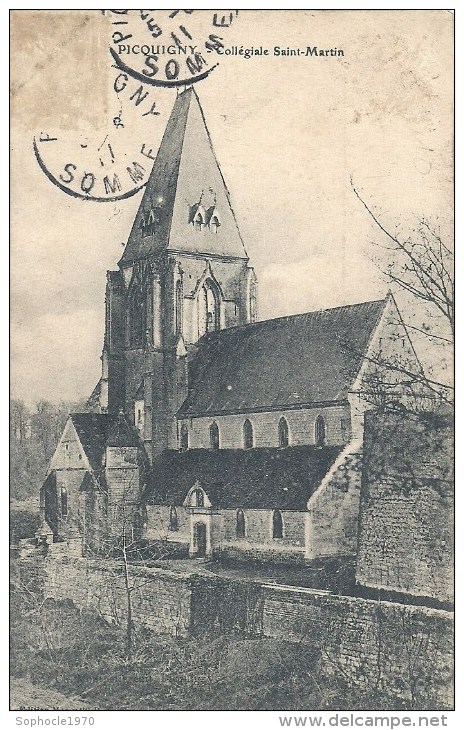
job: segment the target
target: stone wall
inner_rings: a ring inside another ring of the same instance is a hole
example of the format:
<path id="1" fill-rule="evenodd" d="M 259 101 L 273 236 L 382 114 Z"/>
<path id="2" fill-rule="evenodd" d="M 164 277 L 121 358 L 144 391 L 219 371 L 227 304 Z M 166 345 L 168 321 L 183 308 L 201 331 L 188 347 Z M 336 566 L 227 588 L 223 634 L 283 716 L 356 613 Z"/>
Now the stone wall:
<path id="1" fill-rule="evenodd" d="M 77 607 L 94 609 L 106 620 L 113 623 L 123 623 L 127 615 L 127 593 L 124 586 L 124 572 L 122 563 L 118 561 L 86 559 L 64 554 L 46 558 L 44 562 L 44 597 L 57 600 L 70 599 Z M 158 633 L 167 633 L 177 636 L 187 636 L 190 632 L 191 600 L 193 579 L 188 573 L 180 574 L 154 568 L 136 567 L 130 566 L 130 580 L 134 623 L 149 628 Z"/>
<path id="2" fill-rule="evenodd" d="M 321 669 L 326 673 L 345 677 L 354 685 L 367 691 L 373 689 L 408 700 L 415 708 L 423 710 L 451 709 L 453 704 L 453 617 L 451 613 L 435 609 L 389 602 L 381 602 L 315 591 L 310 589 L 272 586 L 262 586 L 263 598 L 262 632 L 265 636 L 302 642 L 321 652 Z"/>
<path id="3" fill-rule="evenodd" d="M 170 506 L 156 505 L 146 505 L 147 524 L 144 536 L 150 540 L 165 540 L 186 543 L 190 543 L 190 515 L 188 509 L 182 505 L 174 505 L 177 516 L 177 525 L 178 529 L 174 531 L 170 529 Z"/>
<path id="4" fill-rule="evenodd" d="M 213 554 L 240 560 L 264 560 L 276 562 L 304 562 L 306 517 L 306 512 L 282 510 L 283 528 L 283 538 L 272 538 L 272 510 L 244 509 L 246 537 L 240 539 L 236 537 L 236 509 L 222 509 L 214 521 L 215 532 L 211 537 Z M 169 521 L 170 507 L 166 506 L 148 505 L 146 509 L 147 517 L 147 527 L 144 535 L 148 540 L 175 542 L 181 544 L 190 544 L 191 531 L 189 510 L 182 506 L 176 506 L 178 521 L 178 531 L 169 530 Z"/>
<path id="5" fill-rule="evenodd" d="M 358 538 L 360 492 L 362 468 L 362 455 L 359 442 L 352 442 L 340 455 L 308 502 L 306 545 L 306 559 L 322 557 L 356 555 Z"/>
<path id="6" fill-rule="evenodd" d="M 254 444 L 255 448 L 266 447 L 279 447 L 278 425 L 280 419 L 283 415 L 287 420 L 289 428 L 289 441 L 291 446 L 314 444 L 315 440 L 314 426 L 318 415 L 322 414 L 326 423 L 327 445 L 340 445 L 349 441 L 350 435 L 350 414 L 349 405 L 319 408 L 304 408 L 258 413 L 249 413 L 185 419 L 180 423 L 185 423 L 189 430 L 189 448 L 210 448 L 210 436 L 209 431 L 210 425 L 214 420 L 218 424 L 220 436 L 220 447 L 227 449 L 243 448 L 243 422 L 248 418 L 253 426 Z"/>
<path id="7" fill-rule="evenodd" d="M 231 510 L 223 509 L 221 513 L 221 552 L 222 556 L 244 560 L 263 560 L 277 562 L 304 562 L 306 513 L 286 510 L 281 510 L 283 526 L 283 538 L 272 538 L 272 510 L 261 510 L 245 509 L 245 538 L 236 538 L 236 518 L 237 510 Z"/>
<path id="8" fill-rule="evenodd" d="M 365 456 L 361 495 L 360 532 L 357 580 L 360 585 L 432 598 L 441 601 L 453 601 L 453 434 L 450 420 L 433 416 L 396 414 L 382 415 L 369 412 L 366 416 Z"/>
<path id="9" fill-rule="evenodd" d="M 453 615 L 445 610 L 338 595 L 324 591 L 195 574 L 135 566 L 130 566 L 134 623 L 158 632 L 179 636 L 222 633 L 236 633 L 300 642 L 319 653 L 321 672 L 344 677 L 351 684 L 367 691 L 374 689 L 405 700 L 414 708 L 425 710 L 450 709 L 452 705 L 453 651 Z M 126 614 L 127 600 L 124 584 L 123 566 L 117 562 L 89 560 L 56 555 L 47 557 L 44 562 L 44 597 L 72 600 L 77 606 L 96 609 L 108 622 L 123 622 Z"/>

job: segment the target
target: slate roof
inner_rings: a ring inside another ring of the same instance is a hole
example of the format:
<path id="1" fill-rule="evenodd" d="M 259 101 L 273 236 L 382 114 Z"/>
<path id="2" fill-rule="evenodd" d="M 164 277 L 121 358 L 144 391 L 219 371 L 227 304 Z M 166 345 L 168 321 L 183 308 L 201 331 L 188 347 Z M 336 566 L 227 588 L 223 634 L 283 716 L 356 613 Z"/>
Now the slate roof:
<path id="1" fill-rule="evenodd" d="M 346 399 L 347 392 L 358 372 L 368 345 L 386 304 L 385 299 L 280 318 L 228 329 L 206 335 L 198 342 L 198 352 L 190 367 L 189 373 L 190 391 L 179 412 L 179 417 L 198 415 L 219 415 L 230 412 L 252 412 L 256 410 L 340 401 Z"/>
<path id="2" fill-rule="evenodd" d="M 104 452 L 107 446 L 141 446 L 138 434 L 135 429 L 122 414 L 72 413 L 70 417 L 78 435 L 80 441 L 93 471 L 97 474 L 101 472 Z"/>
<path id="3" fill-rule="evenodd" d="M 86 407 L 90 409 L 94 409 L 99 408 L 100 404 L 101 388 L 102 380 L 101 382 L 101 378 L 97 383 L 91 394 L 87 400 Z"/>
<path id="4" fill-rule="evenodd" d="M 211 141 L 197 95 L 193 88 L 189 88 L 177 97 L 162 140 L 120 264 L 128 264 L 167 249 L 198 253 L 207 252 L 248 259 L 237 225 L 230 201 L 230 197 L 212 147 Z M 208 209 L 215 204 L 221 224 L 216 233 L 212 233 L 206 228 L 202 231 L 195 231 L 191 219 L 192 208 L 201 202 L 203 208 Z M 144 235 L 141 224 L 149 219 L 150 212 L 154 213 L 154 222 L 149 235 Z"/>
<path id="5" fill-rule="evenodd" d="M 209 497 L 214 507 L 231 508 L 305 510 L 308 500 L 341 451 L 343 446 L 318 447 L 308 445 L 291 447 L 285 449 L 261 448 L 246 450 L 219 450 L 193 449 L 183 452 L 168 450 L 154 460 L 151 476 L 151 482 L 143 499 L 147 504 L 182 505 L 190 488 L 198 481 Z"/>

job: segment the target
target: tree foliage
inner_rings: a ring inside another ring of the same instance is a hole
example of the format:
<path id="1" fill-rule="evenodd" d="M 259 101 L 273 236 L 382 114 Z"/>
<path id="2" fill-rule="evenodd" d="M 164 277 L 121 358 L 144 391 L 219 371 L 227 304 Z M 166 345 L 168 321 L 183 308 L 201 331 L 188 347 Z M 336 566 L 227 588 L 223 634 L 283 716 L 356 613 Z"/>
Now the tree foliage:
<path id="1" fill-rule="evenodd" d="M 21 400 L 13 399 L 10 402 L 10 495 L 12 500 L 19 501 L 37 501 L 40 489 L 51 457 L 60 438 L 69 413 L 73 411 L 83 410 L 83 404 L 63 403 L 56 404 L 43 400 L 39 401 L 34 407 L 30 408 Z"/>

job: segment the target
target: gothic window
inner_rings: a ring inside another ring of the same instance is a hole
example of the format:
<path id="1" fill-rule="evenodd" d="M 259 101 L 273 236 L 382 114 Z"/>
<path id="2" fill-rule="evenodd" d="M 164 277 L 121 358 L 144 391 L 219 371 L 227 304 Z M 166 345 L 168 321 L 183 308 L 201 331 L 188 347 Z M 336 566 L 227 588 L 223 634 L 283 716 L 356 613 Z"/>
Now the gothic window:
<path id="1" fill-rule="evenodd" d="M 196 230 L 200 231 L 203 229 L 204 223 L 204 219 L 202 215 L 198 212 L 195 217 L 194 222 L 194 226 Z"/>
<path id="2" fill-rule="evenodd" d="M 180 279 L 176 282 L 175 295 L 175 325 L 176 335 L 180 335 L 182 332 L 182 308 L 183 304 L 182 287 L 182 283 Z"/>
<path id="3" fill-rule="evenodd" d="M 315 442 L 316 446 L 321 446 L 325 445 L 326 441 L 326 427 L 324 419 L 322 415 L 318 415 L 318 416 L 315 422 Z"/>
<path id="4" fill-rule="evenodd" d="M 219 428 L 216 422 L 213 422 L 210 426 L 210 448 L 214 450 L 218 450 L 220 445 L 219 442 Z"/>
<path id="5" fill-rule="evenodd" d="M 279 422 L 278 429 L 279 447 L 284 448 L 289 445 L 289 432 L 287 420 L 283 416 Z"/>
<path id="6" fill-rule="evenodd" d="M 169 530 L 172 531 L 178 531 L 179 527 L 178 526 L 178 517 L 176 507 L 172 506 L 170 507 L 169 516 Z"/>
<path id="7" fill-rule="evenodd" d="M 205 281 L 198 294 L 198 311 L 199 333 L 200 338 L 206 333 L 218 330 L 220 322 L 219 316 L 220 312 L 219 307 L 219 298 L 215 287 L 211 281 Z"/>
<path id="8" fill-rule="evenodd" d="M 243 425 L 243 441 L 245 449 L 249 449 L 253 448 L 254 444 L 253 426 L 249 419 L 246 419 Z"/>
<path id="9" fill-rule="evenodd" d="M 219 225 L 219 222 L 217 217 L 215 216 L 213 216 L 210 221 L 210 228 L 211 232 L 216 233 L 217 233 Z"/>
<path id="10" fill-rule="evenodd" d="M 180 432 L 180 447 L 181 451 L 185 451 L 188 450 L 189 446 L 189 433 L 188 428 L 186 424 L 182 424 Z"/>
<path id="11" fill-rule="evenodd" d="M 68 494 L 66 489 L 65 488 L 61 488 L 60 496 L 61 506 L 61 517 L 65 519 L 68 515 Z"/>
<path id="12" fill-rule="evenodd" d="M 236 538 L 245 538 L 246 533 L 245 522 L 245 517 L 243 509 L 238 509 L 236 515 Z"/>
<path id="13" fill-rule="evenodd" d="M 141 286 L 136 286 L 131 294 L 129 301 L 129 342 L 131 347 L 142 347 L 146 339 L 147 317 L 146 297 L 144 291 Z"/>
<path id="14" fill-rule="evenodd" d="M 200 489 L 195 489 L 192 494 L 191 502 L 191 506 L 202 507 L 204 507 L 204 494 L 202 490 Z"/>
<path id="15" fill-rule="evenodd" d="M 278 539 L 283 538 L 283 521 L 281 512 L 278 510 L 274 510 L 272 517 L 272 534 L 273 538 Z"/>

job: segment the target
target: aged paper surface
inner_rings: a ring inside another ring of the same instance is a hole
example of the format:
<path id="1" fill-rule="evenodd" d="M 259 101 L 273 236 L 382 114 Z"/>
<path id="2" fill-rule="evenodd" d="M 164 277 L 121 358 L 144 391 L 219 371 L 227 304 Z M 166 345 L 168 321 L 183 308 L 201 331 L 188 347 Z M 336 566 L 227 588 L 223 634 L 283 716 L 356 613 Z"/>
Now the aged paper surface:
<path id="1" fill-rule="evenodd" d="M 12 709 L 293 710 L 325 710 L 447 710 L 452 708 L 453 532 L 452 528 L 453 186 L 453 14 L 445 10 L 106 10 L 16 10 L 11 12 L 11 363 L 13 602 L 27 608 L 13 620 Z M 128 670 L 126 683 L 96 679 L 122 663 Z M 109 570 L 112 585 L 122 581 L 116 598 L 105 589 Z M 145 681 L 136 679 L 136 666 L 146 663 Z"/>

